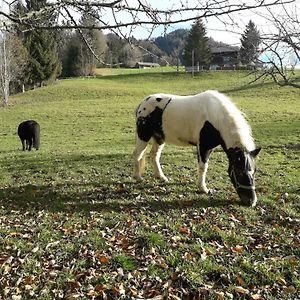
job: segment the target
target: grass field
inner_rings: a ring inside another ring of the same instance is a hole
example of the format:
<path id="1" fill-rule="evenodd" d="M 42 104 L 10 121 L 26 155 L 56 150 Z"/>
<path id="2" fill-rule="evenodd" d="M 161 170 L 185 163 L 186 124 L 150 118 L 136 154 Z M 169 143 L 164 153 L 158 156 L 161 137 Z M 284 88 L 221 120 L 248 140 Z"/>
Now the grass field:
<path id="1" fill-rule="evenodd" d="M 0 299 L 152 299 L 296 299 L 300 299 L 300 97 L 300 90 L 286 87 L 282 89 L 270 82 L 248 85 L 251 78 L 244 72 L 205 72 L 193 78 L 188 74 L 167 72 L 124 72 L 120 74 L 107 70 L 104 76 L 57 81 L 54 85 L 12 96 L 10 107 L 0 109 Z M 135 183 L 131 178 L 134 141 L 134 110 L 143 97 L 151 93 L 162 92 L 185 95 L 198 93 L 207 89 L 216 89 L 229 95 L 246 115 L 252 127 L 257 146 L 263 147 L 257 163 L 256 181 L 258 198 L 257 208 L 242 207 L 227 175 L 227 160 L 220 148 L 211 155 L 208 177 L 208 186 L 217 192 L 210 196 L 199 194 L 196 185 L 196 160 L 195 149 L 166 146 L 162 156 L 162 164 L 169 183 L 161 183 L 151 177 L 151 166 L 147 168 L 144 183 Z M 41 124 L 41 147 L 39 151 L 23 152 L 16 131 L 18 124 L 26 119 L 34 119 Z"/>

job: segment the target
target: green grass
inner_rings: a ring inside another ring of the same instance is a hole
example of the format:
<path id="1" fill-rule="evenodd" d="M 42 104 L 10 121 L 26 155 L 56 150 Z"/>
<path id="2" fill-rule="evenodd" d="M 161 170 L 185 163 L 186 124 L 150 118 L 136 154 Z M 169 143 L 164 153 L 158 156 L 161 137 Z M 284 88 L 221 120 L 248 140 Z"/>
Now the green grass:
<path id="1" fill-rule="evenodd" d="M 105 70 L 107 76 L 62 80 L 53 85 L 13 96 L 9 107 L 0 109 L 1 128 L 0 133 L 0 298 L 11 299 L 19 296 L 23 299 L 82 299 L 103 298 L 105 294 L 109 299 L 148 298 L 160 295 L 167 299 L 201 297 L 205 299 L 231 299 L 296 299 L 300 297 L 299 261 L 300 251 L 300 204 L 300 149 L 300 91 L 292 88 L 281 88 L 270 82 L 247 84 L 253 79 L 244 72 L 204 72 L 194 78 L 187 74 L 165 69 L 146 71 Z M 216 89 L 229 95 L 247 116 L 257 144 L 263 148 L 257 163 L 257 183 L 258 205 L 255 209 L 240 206 L 227 174 L 227 158 L 219 148 L 211 155 L 207 184 L 217 192 L 209 197 L 198 193 L 196 183 L 196 149 L 166 146 L 161 159 L 164 170 L 170 181 L 167 185 L 153 179 L 151 167 L 147 165 L 145 182 L 136 184 L 131 178 L 134 141 L 134 110 L 143 97 L 151 93 L 162 92 L 185 95 L 198 93 L 207 89 Z M 26 119 L 36 119 L 41 125 L 41 147 L 39 151 L 23 152 L 16 131 L 18 124 Z"/>

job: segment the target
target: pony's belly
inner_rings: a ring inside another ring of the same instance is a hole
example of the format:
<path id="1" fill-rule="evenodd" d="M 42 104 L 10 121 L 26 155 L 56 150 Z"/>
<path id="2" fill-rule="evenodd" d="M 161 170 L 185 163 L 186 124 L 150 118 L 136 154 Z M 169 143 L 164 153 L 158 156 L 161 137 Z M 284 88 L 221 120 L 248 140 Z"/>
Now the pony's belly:
<path id="1" fill-rule="evenodd" d="M 185 139 L 178 137 L 180 138 L 166 138 L 165 141 L 166 143 L 175 145 L 180 146 L 190 146 L 195 145 L 197 144 L 193 141 L 189 141 Z"/>
<path id="2" fill-rule="evenodd" d="M 164 131 L 165 135 L 165 142 L 167 143 L 176 145 L 181 146 L 189 146 L 194 145 L 195 147 L 199 141 L 199 133 L 197 134 L 193 134 L 190 132 L 183 132 L 181 129 L 181 132 L 178 132 L 171 129 L 172 130 L 168 129 L 170 130 L 165 129 Z"/>

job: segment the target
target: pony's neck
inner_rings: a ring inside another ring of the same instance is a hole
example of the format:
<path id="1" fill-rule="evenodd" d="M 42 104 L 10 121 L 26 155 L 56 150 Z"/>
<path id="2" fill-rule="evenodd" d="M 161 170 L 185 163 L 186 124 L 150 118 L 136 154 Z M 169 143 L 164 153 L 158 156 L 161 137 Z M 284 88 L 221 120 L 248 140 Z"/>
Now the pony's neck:
<path id="1" fill-rule="evenodd" d="M 229 131 L 227 126 L 223 126 L 220 128 L 220 132 L 222 137 L 223 138 L 226 149 L 223 149 L 226 151 L 231 148 L 235 149 L 236 148 L 244 149 L 250 152 L 251 151 L 255 149 L 255 147 L 252 136 L 251 135 L 251 131 L 249 127 L 241 128 L 231 127 L 231 131 L 230 129 Z"/>

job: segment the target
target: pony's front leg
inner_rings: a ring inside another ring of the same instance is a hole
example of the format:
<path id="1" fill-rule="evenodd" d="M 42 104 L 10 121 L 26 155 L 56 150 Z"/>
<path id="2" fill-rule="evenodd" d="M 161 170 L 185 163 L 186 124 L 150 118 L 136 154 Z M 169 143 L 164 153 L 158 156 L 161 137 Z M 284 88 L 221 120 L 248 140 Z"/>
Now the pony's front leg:
<path id="1" fill-rule="evenodd" d="M 157 142 L 153 141 L 153 143 L 150 154 L 151 163 L 152 163 L 154 170 L 154 175 L 155 177 L 163 180 L 164 181 L 168 181 L 167 177 L 164 174 L 161 167 L 160 163 L 160 159 L 161 153 L 163 149 L 165 144 L 158 144 Z"/>
<path id="2" fill-rule="evenodd" d="M 201 192 L 206 193 L 206 194 L 210 192 L 206 185 L 206 177 L 208 166 L 208 160 L 204 163 L 203 163 L 200 158 L 198 165 L 198 181 L 199 187 Z"/>
<path id="3" fill-rule="evenodd" d="M 137 137 L 136 139 L 136 143 L 135 148 L 133 152 L 134 165 L 134 169 L 133 178 L 139 181 L 143 180 L 142 179 L 142 175 L 144 171 L 145 163 L 145 154 L 148 142 L 143 141 Z"/>

